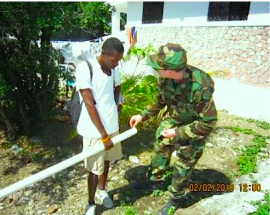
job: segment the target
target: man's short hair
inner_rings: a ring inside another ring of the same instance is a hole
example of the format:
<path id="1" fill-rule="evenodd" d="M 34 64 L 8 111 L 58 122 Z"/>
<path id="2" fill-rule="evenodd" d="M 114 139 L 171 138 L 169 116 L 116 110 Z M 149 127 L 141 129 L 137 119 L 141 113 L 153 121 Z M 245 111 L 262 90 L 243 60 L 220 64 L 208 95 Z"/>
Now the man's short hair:
<path id="1" fill-rule="evenodd" d="M 103 44 L 102 47 L 102 53 L 106 54 L 107 55 L 111 55 L 113 51 L 117 51 L 118 53 L 122 53 L 124 52 L 124 48 L 122 42 L 118 39 L 114 37 L 112 37 L 107 39 L 106 39 Z"/>

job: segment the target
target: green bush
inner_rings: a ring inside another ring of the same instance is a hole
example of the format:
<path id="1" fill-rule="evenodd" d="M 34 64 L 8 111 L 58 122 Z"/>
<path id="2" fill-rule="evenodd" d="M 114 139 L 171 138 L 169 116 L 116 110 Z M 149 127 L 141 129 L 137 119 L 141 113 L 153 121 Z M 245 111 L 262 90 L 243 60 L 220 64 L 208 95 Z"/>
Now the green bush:
<path id="1" fill-rule="evenodd" d="M 156 91 L 157 77 L 152 75 L 144 76 L 138 75 L 140 76 L 129 76 L 131 77 L 124 76 L 121 86 L 121 90 L 124 100 L 124 104 L 120 116 L 120 124 L 125 124 L 127 125 L 129 120 L 132 115 L 140 114 L 143 109 L 148 105 L 152 104 L 156 98 Z M 162 109 L 159 115 L 150 119 L 141 125 L 145 126 L 149 126 L 154 125 L 158 123 L 162 114 L 163 110 Z"/>
<path id="2" fill-rule="evenodd" d="M 252 140 L 254 144 L 250 146 L 247 147 L 242 153 L 238 159 L 237 163 L 239 167 L 240 172 L 242 175 L 247 174 L 253 172 L 257 172 L 257 166 L 258 154 L 261 150 L 263 148 L 267 146 L 266 139 L 270 137 L 265 137 L 260 135 L 256 132 L 251 129 L 240 128 L 238 127 L 233 127 L 232 130 L 236 132 L 240 132 L 246 134 L 252 135 L 254 136 L 253 140 Z"/>
<path id="3" fill-rule="evenodd" d="M 124 213 L 124 215 L 136 215 L 137 214 L 136 210 L 130 207 L 126 207 L 128 208 L 125 208 Z"/>
<path id="4" fill-rule="evenodd" d="M 266 194 L 265 192 L 264 198 L 264 202 L 259 201 L 257 202 L 253 202 L 253 205 L 257 205 L 258 207 L 258 209 L 254 212 L 248 214 L 251 215 L 269 215 L 269 203 L 270 205 L 269 196 L 269 192 L 267 192 Z"/>

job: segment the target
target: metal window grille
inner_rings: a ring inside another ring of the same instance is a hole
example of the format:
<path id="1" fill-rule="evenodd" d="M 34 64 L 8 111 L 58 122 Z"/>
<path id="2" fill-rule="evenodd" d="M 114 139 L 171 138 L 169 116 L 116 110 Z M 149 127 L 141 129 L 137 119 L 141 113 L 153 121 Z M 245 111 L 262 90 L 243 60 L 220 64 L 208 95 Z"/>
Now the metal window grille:
<path id="1" fill-rule="evenodd" d="M 143 2 L 143 11 L 142 24 L 158 23 L 162 23 L 163 15 L 164 2 Z"/>
<path id="2" fill-rule="evenodd" d="M 208 17 L 208 21 L 230 21 L 247 20 L 248 18 L 250 6 L 250 2 L 210 2 L 209 4 Z"/>

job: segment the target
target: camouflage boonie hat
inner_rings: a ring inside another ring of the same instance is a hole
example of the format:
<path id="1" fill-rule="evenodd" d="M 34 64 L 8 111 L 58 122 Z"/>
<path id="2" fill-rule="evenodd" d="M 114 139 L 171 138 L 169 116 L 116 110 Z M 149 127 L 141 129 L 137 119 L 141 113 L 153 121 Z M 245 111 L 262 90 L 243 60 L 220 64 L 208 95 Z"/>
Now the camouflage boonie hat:
<path id="1" fill-rule="evenodd" d="M 157 54 L 151 55 L 151 56 L 147 58 L 147 62 L 145 63 L 151 67 L 156 70 L 180 70 L 185 68 L 187 60 L 186 56 L 186 52 L 181 46 L 177 44 L 168 43 L 164 46 L 161 46 L 158 51 Z"/>

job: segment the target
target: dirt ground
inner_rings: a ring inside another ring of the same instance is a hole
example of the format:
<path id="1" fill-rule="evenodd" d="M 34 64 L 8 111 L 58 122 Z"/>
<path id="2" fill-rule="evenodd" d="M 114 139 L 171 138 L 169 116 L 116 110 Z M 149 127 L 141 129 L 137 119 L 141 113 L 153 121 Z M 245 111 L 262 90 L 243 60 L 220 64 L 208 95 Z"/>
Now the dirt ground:
<path id="1" fill-rule="evenodd" d="M 111 169 L 107 186 L 114 201 L 114 208 L 108 210 L 98 203 L 97 210 L 97 214 L 107 215 L 132 215 L 157 214 L 157 212 L 167 200 L 168 196 L 166 190 L 153 189 L 141 190 L 136 190 L 129 184 L 133 181 L 141 180 L 144 175 L 151 158 L 152 144 L 154 137 L 154 131 L 150 129 L 140 132 L 122 143 L 124 157 L 120 161 L 113 163 Z M 87 174 L 81 162 L 29 187 L 8 196 L 0 201 L 0 214 L 7 215 L 11 214 L 16 215 L 46 214 L 69 215 L 80 215 L 84 214 L 85 206 L 87 199 L 87 193 L 86 184 Z M 200 184 L 222 184 L 233 185 L 236 180 L 240 177 L 239 169 L 237 162 L 242 149 L 252 144 L 253 135 L 234 132 L 230 127 L 237 127 L 251 129 L 259 134 L 266 136 L 269 135 L 269 130 L 259 127 L 255 122 L 251 122 L 245 119 L 229 115 L 224 111 L 219 111 L 219 117 L 218 128 L 212 132 L 206 142 L 206 147 L 203 155 L 197 164 L 191 178 L 191 183 Z M 37 147 L 32 149 L 33 153 L 41 154 L 41 156 L 34 156 L 30 157 L 26 155 L 20 156 L 13 153 L 10 148 L 11 146 L 6 139 L 3 133 L 0 133 L 0 157 L 1 161 L 0 170 L 0 189 L 1 189 L 53 165 L 61 161 L 80 153 L 82 147 L 80 137 L 74 140 L 70 143 L 67 138 L 72 128 L 70 122 L 62 122 L 55 120 L 49 124 L 44 126 L 44 130 L 38 135 L 27 139 L 23 146 L 33 143 L 38 142 Z M 195 206 L 202 200 L 228 193 L 232 189 L 239 189 L 235 187 L 227 189 L 223 192 L 193 192 L 188 194 L 188 199 L 182 205 L 175 214 L 187 215 L 191 214 L 200 215 L 204 208 Z M 259 157 L 259 162 L 269 158 L 269 143 L 268 148 L 262 151 Z M 205 209 L 204 214 L 218 215 L 218 213 L 210 213 L 209 209 Z M 127 129 L 124 125 L 121 129 L 123 131 Z"/>

